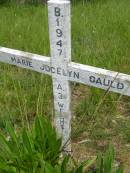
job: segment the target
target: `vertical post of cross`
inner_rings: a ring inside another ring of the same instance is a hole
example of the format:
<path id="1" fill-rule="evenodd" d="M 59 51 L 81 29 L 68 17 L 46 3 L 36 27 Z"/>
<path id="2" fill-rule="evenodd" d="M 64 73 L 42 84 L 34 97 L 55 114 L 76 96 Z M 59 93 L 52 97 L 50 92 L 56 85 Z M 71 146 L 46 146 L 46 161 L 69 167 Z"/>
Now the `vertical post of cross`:
<path id="1" fill-rule="evenodd" d="M 68 79 L 67 80 L 68 74 L 68 63 L 70 62 L 71 58 L 71 37 L 70 6 L 70 2 L 66 0 L 52 0 L 48 1 L 48 7 L 49 27 L 50 40 L 51 54 L 51 67 L 56 70 L 52 73 L 53 83 L 54 104 L 55 110 L 55 121 L 54 119 L 56 129 L 58 134 L 62 137 L 62 146 L 64 146 L 64 151 L 66 152 L 70 152 L 71 150 L 70 140 L 71 128 L 71 117 L 70 104 L 71 96 L 70 85 Z"/>

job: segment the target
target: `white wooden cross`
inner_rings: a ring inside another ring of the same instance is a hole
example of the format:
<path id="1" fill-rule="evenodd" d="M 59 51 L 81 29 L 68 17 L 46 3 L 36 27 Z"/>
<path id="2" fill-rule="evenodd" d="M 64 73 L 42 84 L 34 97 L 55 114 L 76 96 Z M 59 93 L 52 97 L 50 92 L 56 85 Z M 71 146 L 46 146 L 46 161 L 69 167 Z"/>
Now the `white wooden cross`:
<path id="1" fill-rule="evenodd" d="M 51 58 L 35 54 L 25 52 L 6 48 L 0 46 L 0 61 L 6 63 L 14 65 L 42 73 L 47 74 L 52 76 L 53 84 L 54 103 L 55 111 L 55 124 L 57 131 L 57 133 L 61 136 L 63 140 L 62 144 L 67 152 L 71 151 L 71 145 L 70 147 L 69 142 L 71 131 L 71 116 L 70 105 L 71 95 L 70 82 L 76 82 L 103 89 L 126 95 L 130 96 L 130 75 L 120 73 L 103 69 L 71 62 L 71 25 L 70 2 L 66 0 L 49 0 L 48 3 L 49 30 L 50 36 Z"/>

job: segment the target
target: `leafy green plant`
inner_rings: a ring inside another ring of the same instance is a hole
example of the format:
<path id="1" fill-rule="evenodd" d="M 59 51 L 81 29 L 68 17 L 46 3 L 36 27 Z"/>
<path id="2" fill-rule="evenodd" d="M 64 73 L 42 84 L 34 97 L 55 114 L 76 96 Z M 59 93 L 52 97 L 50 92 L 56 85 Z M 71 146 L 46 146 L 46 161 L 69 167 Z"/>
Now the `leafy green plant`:
<path id="1" fill-rule="evenodd" d="M 55 130 L 51 125 L 51 123 L 42 117 L 37 117 L 35 120 L 34 126 L 33 128 L 29 130 L 23 129 L 22 132 L 16 133 L 14 128 L 10 122 L 6 123 L 6 130 L 7 134 L 6 136 L 1 133 L 0 134 L 0 172 L 3 173 L 58 173 L 82 173 L 83 171 L 84 166 L 88 163 L 90 164 L 89 165 L 93 164 L 95 160 L 94 160 L 76 165 L 77 164 L 72 164 L 70 167 L 69 165 L 72 161 L 70 154 L 61 159 L 61 150 L 62 152 L 61 143 L 61 139 L 57 137 Z"/>
<path id="2" fill-rule="evenodd" d="M 43 167 L 43 165 L 47 162 L 53 166 L 54 165 L 58 164 L 60 154 L 61 144 L 61 139 L 57 138 L 55 130 L 53 129 L 51 125 L 48 121 L 41 117 L 39 118 L 40 117 L 36 118 L 34 127 L 28 131 L 24 128 L 21 133 L 17 135 L 11 123 L 7 123 L 6 126 L 7 134 L 9 139 L 8 141 L 4 135 L 0 134 L 0 164 L 0 169 L 8 172 L 8 168 L 9 166 L 9 170 L 14 170 L 14 167 L 16 171 L 35 172 L 39 169 Z"/>
<path id="3" fill-rule="evenodd" d="M 56 131 L 52 126 L 50 122 L 42 117 L 37 117 L 35 120 L 34 126 L 28 130 L 25 127 L 21 132 L 17 133 L 11 123 L 7 122 L 6 125 L 6 129 L 7 135 L 0 134 L 0 172 L 3 173 L 83 173 L 85 169 L 87 173 L 123 173 L 123 169 L 120 167 L 116 169 L 113 167 L 115 155 L 113 147 L 110 147 L 108 151 L 103 155 L 97 156 L 97 163 L 96 168 L 89 170 L 95 163 L 96 158 L 77 164 L 74 160 L 70 155 L 66 155 L 61 158 L 61 153 L 62 149 L 61 144 L 61 138 L 57 138 Z"/>

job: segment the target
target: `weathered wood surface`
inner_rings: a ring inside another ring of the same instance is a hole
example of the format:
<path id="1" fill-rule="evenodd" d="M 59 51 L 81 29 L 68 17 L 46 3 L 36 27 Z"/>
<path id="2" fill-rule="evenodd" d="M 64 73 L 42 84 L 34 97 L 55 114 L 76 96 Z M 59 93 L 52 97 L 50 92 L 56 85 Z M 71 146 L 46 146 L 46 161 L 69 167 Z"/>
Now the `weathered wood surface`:
<path id="1" fill-rule="evenodd" d="M 130 96 L 130 75 L 125 74 L 108 70 L 91 66 L 74 63 L 70 63 L 69 66 L 69 70 L 74 72 L 77 73 L 79 72 L 79 78 L 70 77 L 69 80 L 85 84 L 91 86 L 92 86 L 106 90 L 107 90 L 122 94 L 122 95 L 126 95 Z"/>
<path id="2" fill-rule="evenodd" d="M 25 68 L 42 73 L 46 74 L 51 75 L 56 73 L 59 77 L 59 78 L 63 77 L 67 78 L 67 80 L 74 82 L 82 83 L 86 85 L 92 86 L 111 91 L 122 94 L 122 95 L 126 95 L 130 96 L 130 75 L 125 74 L 112 71 L 95 67 L 80 64 L 72 62 L 71 61 L 68 65 L 68 69 L 67 70 L 59 66 L 55 67 L 54 68 L 51 64 L 50 57 L 41 56 L 39 55 L 21 51 L 0 47 L 0 62 L 2 62 L 18 66 L 24 68 Z"/>
<path id="3" fill-rule="evenodd" d="M 68 63 L 70 62 L 71 58 L 71 37 L 70 30 L 71 32 L 70 19 L 70 2 L 68 1 L 55 0 L 51 0 L 49 1 L 48 2 L 48 8 L 49 26 L 51 54 L 51 66 L 55 69 L 57 69 L 57 73 L 52 73 L 53 85 L 54 102 L 55 114 L 55 123 L 54 123 L 58 134 L 62 137 L 62 145 L 65 146 L 63 150 L 68 152 L 71 151 L 70 141 L 69 141 L 71 134 L 71 114 L 70 107 L 71 97 L 70 84 L 68 80 L 68 77 L 64 75 L 60 76 L 58 75 L 61 73 L 61 69 L 63 69 L 68 72 Z"/>
<path id="4" fill-rule="evenodd" d="M 18 66 L 19 67 L 20 67 L 32 70 L 42 73 L 43 72 L 43 68 L 42 64 L 44 64 L 44 66 L 50 66 L 50 58 L 48 57 L 42 56 L 35 54 L 30 53 L 22 51 L 11 49 L 3 47 L 0 47 L 0 62 L 2 62 Z M 44 71 L 45 74 L 49 74 L 51 73 L 46 71 L 48 70 Z"/>

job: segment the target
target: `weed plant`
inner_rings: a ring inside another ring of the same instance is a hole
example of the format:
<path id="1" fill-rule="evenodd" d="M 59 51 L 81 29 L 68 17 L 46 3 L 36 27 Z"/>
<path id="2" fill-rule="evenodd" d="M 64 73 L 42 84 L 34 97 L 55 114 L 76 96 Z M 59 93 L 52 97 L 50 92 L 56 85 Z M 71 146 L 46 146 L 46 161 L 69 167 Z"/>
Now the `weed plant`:
<path id="1" fill-rule="evenodd" d="M 37 117 L 35 120 L 34 126 L 30 129 L 23 128 L 22 132 L 17 132 L 11 123 L 6 123 L 6 135 L 0 134 L 0 172 L 3 173 L 84 173 L 82 172 L 91 173 L 123 173 L 123 169 L 121 167 L 113 168 L 114 164 L 114 151 L 112 147 L 108 150 L 104 156 L 97 157 L 97 161 L 95 162 L 95 158 L 91 160 L 85 161 L 77 165 L 71 155 L 63 155 L 62 160 L 61 157 L 62 148 L 61 145 L 61 138 L 57 137 L 55 130 L 51 125 L 51 123 L 42 117 Z M 94 166 L 93 172 L 91 168 L 95 163 L 98 164 Z M 70 159 L 72 160 L 70 163 Z"/>

